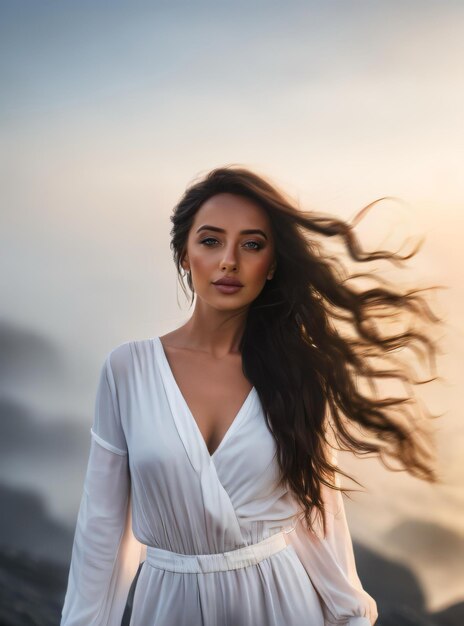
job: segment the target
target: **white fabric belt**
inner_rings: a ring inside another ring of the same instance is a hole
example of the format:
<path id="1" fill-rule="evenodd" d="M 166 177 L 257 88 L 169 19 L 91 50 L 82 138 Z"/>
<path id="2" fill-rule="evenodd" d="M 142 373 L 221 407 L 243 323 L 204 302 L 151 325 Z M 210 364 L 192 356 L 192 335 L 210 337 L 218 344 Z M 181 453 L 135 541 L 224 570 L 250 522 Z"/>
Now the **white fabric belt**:
<path id="1" fill-rule="evenodd" d="M 286 537 L 288 531 L 283 530 L 264 539 L 257 543 L 226 552 L 209 554 L 189 555 L 173 552 L 147 545 L 146 556 L 147 563 L 153 567 L 179 573 L 205 573 L 209 572 L 233 570 L 254 565 L 287 547 L 288 543 Z"/>

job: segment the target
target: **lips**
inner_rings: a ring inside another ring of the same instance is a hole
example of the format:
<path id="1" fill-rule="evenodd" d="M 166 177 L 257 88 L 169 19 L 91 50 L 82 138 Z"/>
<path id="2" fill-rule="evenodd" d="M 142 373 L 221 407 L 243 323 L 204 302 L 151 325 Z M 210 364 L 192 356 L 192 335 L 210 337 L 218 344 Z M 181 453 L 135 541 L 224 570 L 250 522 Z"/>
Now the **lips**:
<path id="1" fill-rule="evenodd" d="M 241 282 L 236 279 L 232 278 L 225 277 L 213 282 L 213 284 L 220 285 L 231 286 L 242 287 L 243 285 Z"/>

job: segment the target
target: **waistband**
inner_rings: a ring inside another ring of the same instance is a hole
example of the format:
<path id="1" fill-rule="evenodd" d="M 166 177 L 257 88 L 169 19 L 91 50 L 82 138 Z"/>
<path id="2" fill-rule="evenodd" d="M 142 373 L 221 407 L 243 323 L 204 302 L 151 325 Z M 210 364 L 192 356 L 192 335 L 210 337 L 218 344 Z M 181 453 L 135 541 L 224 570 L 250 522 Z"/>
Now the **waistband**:
<path id="1" fill-rule="evenodd" d="M 233 570 L 254 565 L 286 548 L 288 544 L 287 535 L 289 531 L 283 530 L 268 537 L 256 543 L 233 550 L 221 553 L 189 555 L 173 552 L 147 545 L 146 556 L 147 563 L 153 567 L 179 573 L 202 573 Z"/>

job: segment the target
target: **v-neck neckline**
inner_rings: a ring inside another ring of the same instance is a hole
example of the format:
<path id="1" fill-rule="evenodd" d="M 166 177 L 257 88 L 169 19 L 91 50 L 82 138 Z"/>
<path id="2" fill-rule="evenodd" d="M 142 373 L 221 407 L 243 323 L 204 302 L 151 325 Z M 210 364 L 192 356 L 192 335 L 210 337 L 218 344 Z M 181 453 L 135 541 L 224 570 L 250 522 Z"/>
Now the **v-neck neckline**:
<path id="1" fill-rule="evenodd" d="M 191 423 L 209 460 L 212 461 L 230 437 L 233 432 L 237 427 L 242 418 L 247 412 L 247 410 L 256 392 L 255 386 L 252 387 L 215 450 L 211 454 L 196 420 L 174 376 L 173 372 L 166 355 L 164 347 L 159 336 L 155 336 L 155 340 L 158 346 L 158 351 L 161 358 L 164 369 L 168 376 L 172 386 L 184 409 L 185 414 Z"/>

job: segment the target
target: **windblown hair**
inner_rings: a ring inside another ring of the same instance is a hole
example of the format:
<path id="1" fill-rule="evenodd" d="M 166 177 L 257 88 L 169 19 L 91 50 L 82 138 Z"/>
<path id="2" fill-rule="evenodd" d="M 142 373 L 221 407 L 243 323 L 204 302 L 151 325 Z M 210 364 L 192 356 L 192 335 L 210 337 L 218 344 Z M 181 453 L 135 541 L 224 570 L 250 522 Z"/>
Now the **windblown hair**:
<path id="1" fill-rule="evenodd" d="M 397 352 L 408 347 L 422 359 L 427 353 L 434 371 L 437 346 L 426 330 L 420 331 L 419 322 L 440 322 L 420 293 L 436 287 L 405 290 L 371 273 L 348 273 L 340 258 L 328 255 L 319 241 L 322 237 L 335 238 L 353 261 L 359 263 L 385 259 L 399 265 L 416 253 L 420 245 L 406 256 L 387 251 L 363 252 L 353 229 L 356 224 L 379 200 L 363 208 L 350 224 L 336 217 L 318 212 L 300 210 L 295 203 L 266 178 L 240 166 L 230 165 L 212 170 L 187 188 L 172 214 L 171 247 L 181 286 L 187 296 L 182 265 L 189 232 L 196 213 L 206 200 L 218 193 L 227 192 L 251 199 L 267 212 L 275 244 L 276 268 L 273 279 L 267 281 L 260 294 L 249 306 L 245 329 L 240 346 L 244 374 L 258 392 L 269 428 L 276 442 L 281 481 L 291 489 L 302 506 L 307 527 L 312 527 L 312 508 L 321 515 L 324 535 L 326 531 L 325 509 L 320 485 L 347 492 L 333 483 L 336 471 L 360 484 L 331 461 L 331 431 L 340 449 L 363 455 L 375 452 L 388 469 L 385 457 L 390 457 L 404 465 L 399 469 L 428 482 L 439 482 L 434 467 L 434 441 L 426 419 L 419 419 L 408 407 L 420 408 L 411 385 L 423 384 L 437 378 L 417 382 L 405 362 L 399 361 Z M 376 397 L 376 378 L 395 379 L 408 389 L 407 397 Z M 408 324 L 400 333 L 384 333 L 379 326 L 384 317 L 390 322 L 397 317 Z M 351 281 L 367 278 L 376 282 L 374 286 L 355 289 Z M 189 273 L 186 277 L 193 304 L 194 290 Z M 392 369 L 385 366 L 389 360 L 400 366 Z M 337 329 L 337 321 L 352 333 Z M 425 418 L 438 418 L 424 410 Z M 372 393 L 361 389 L 362 380 Z"/>

